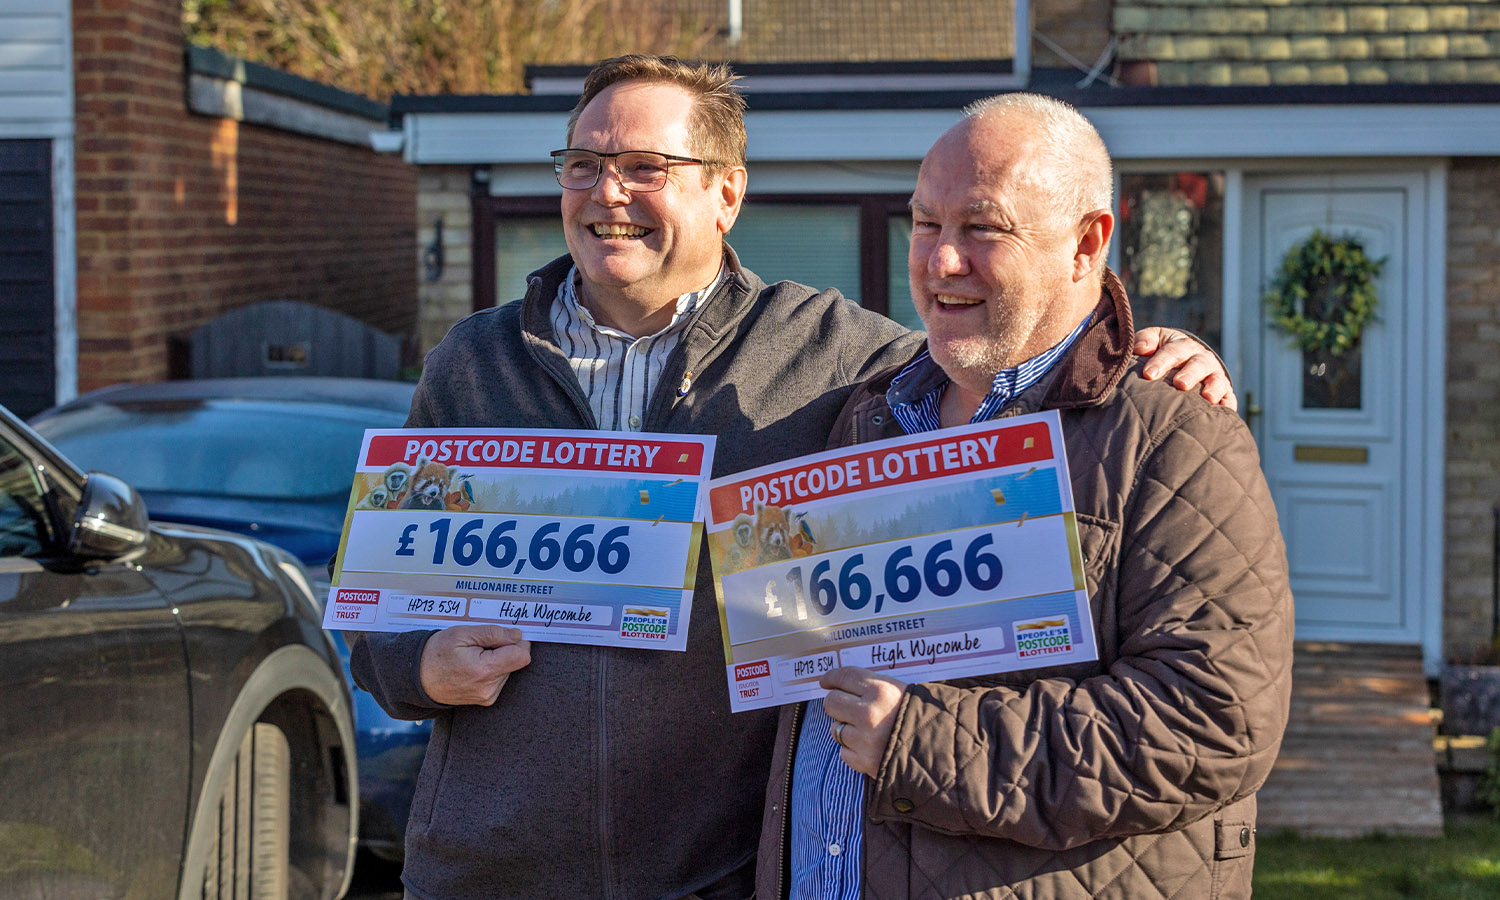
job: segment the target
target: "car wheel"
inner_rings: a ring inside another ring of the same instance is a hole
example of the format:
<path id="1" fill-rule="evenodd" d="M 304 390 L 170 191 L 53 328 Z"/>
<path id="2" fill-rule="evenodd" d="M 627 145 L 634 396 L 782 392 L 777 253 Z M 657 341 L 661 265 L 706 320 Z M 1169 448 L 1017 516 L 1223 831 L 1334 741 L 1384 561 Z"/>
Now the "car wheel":
<path id="1" fill-rule="evenodd" d="M 258 722 L 244 736 L 216 808 L 205 812 L 218 818 L 206 862 L 202 895 L 203 900 L 285 900 L 289 895 L 289 871 L 291 752 L 286 736 L 273 724 Z"/>
<path id="2" fill-rule="evenodd" d="M 354 735 L 346 688 L 339 672 L 305 646 L 288 645 L 269 654 L 244 683 L 222 725 L 207 764 L 185 846 L 177 900 L 330 900 L 343 894 L 350 881 L 357 828 L 357 774 L 353 757 Z"/>

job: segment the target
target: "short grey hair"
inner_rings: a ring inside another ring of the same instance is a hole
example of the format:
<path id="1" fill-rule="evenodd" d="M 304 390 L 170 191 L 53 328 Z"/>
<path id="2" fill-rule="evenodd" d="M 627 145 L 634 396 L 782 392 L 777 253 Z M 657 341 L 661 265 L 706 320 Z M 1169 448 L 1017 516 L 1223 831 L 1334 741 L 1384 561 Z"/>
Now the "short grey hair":
<path id="1" fill-rule="evenodd" d="M 1035 123 L 1041 136 L 1041 153 L 1047 172 L 1034 173 L 1040 186 L 1050 194 L 1049 203 L 1059 215 L 1078 217 L 1097 209 L 1113 209 L 1113 172 L 1108 150 L 1094 126 L 1074 106 L 1054 98 L 1034 93 L 1016 92 L 989 97 L 971 103 L 962 110 L 965 119 L 982 119 L 1020 115 Z"/>

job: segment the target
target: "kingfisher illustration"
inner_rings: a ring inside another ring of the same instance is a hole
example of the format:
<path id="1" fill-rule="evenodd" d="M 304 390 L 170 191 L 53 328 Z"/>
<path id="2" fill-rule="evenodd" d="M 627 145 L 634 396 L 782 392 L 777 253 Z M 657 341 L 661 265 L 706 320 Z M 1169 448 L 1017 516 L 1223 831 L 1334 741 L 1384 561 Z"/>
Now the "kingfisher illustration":
<path id="1" fill-rule="evenodd" d="M 794 557 L 801 557 L 808 556 L 815 552 L 816 540 L 804 514 L 794 514 L 795 529 L 789 540 L 789 546 Z"/>

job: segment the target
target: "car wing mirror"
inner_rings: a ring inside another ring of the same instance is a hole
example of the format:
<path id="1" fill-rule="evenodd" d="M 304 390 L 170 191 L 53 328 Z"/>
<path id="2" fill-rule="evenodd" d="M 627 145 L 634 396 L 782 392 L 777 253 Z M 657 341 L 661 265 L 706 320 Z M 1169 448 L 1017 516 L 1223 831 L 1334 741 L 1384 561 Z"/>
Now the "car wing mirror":
<path id="1" fill-rule="evenodd" d="M 117 477 L 95 471 L 87 474 L 81 502 L 74 517 L 68 543 L 68 552 L 81 559 L 116 559 L 143 548 L 148 540 L 148 515 L 144 502 L 134 488 Z"/>

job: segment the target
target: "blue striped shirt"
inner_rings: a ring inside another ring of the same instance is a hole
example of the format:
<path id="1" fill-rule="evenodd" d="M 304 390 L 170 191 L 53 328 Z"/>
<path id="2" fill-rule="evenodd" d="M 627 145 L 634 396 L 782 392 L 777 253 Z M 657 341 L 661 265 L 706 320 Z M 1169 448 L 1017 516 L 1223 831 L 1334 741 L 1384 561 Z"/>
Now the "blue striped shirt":
<path id="1" fill-rule="evenodd" d="M 808 703 L 797 744 L 792 773 L 790 816 L 790 900 L 860 900 L 864 777 L 843 763 L 832 735 L 832 722 L 820 700 Z M 886 396 L 895 418 L 907 435 L 940 429 L 939 404 L 950 379 L 925 351 L 895 376 Z M 995 376 L 991 388 L 970 421 L 987 421 L 1045 374 L 1060 359 L 1081 334 L 1091 318 L 1086 316 L 1069 336 L 1049 350 Z"/>
<path id="2" fill-rule="evenodd" d="M 948 376 L 932 361 L 929 353 L 924 352 L 904 368 L 893 380 L 886 396 L 893 414 L 905 433 L 914 434 L 940 429 L 939 410 L 942 397 L 949 382 Z M 995 375 L 990 390 L 970 419 L 970 424 L 987 421 L 992 418 L 1018 395 L 1037 381 L 1062 357 L 1088 324 L 1090 317 L 1086 316 L 1064 340 L 1043 353 Z"/>

